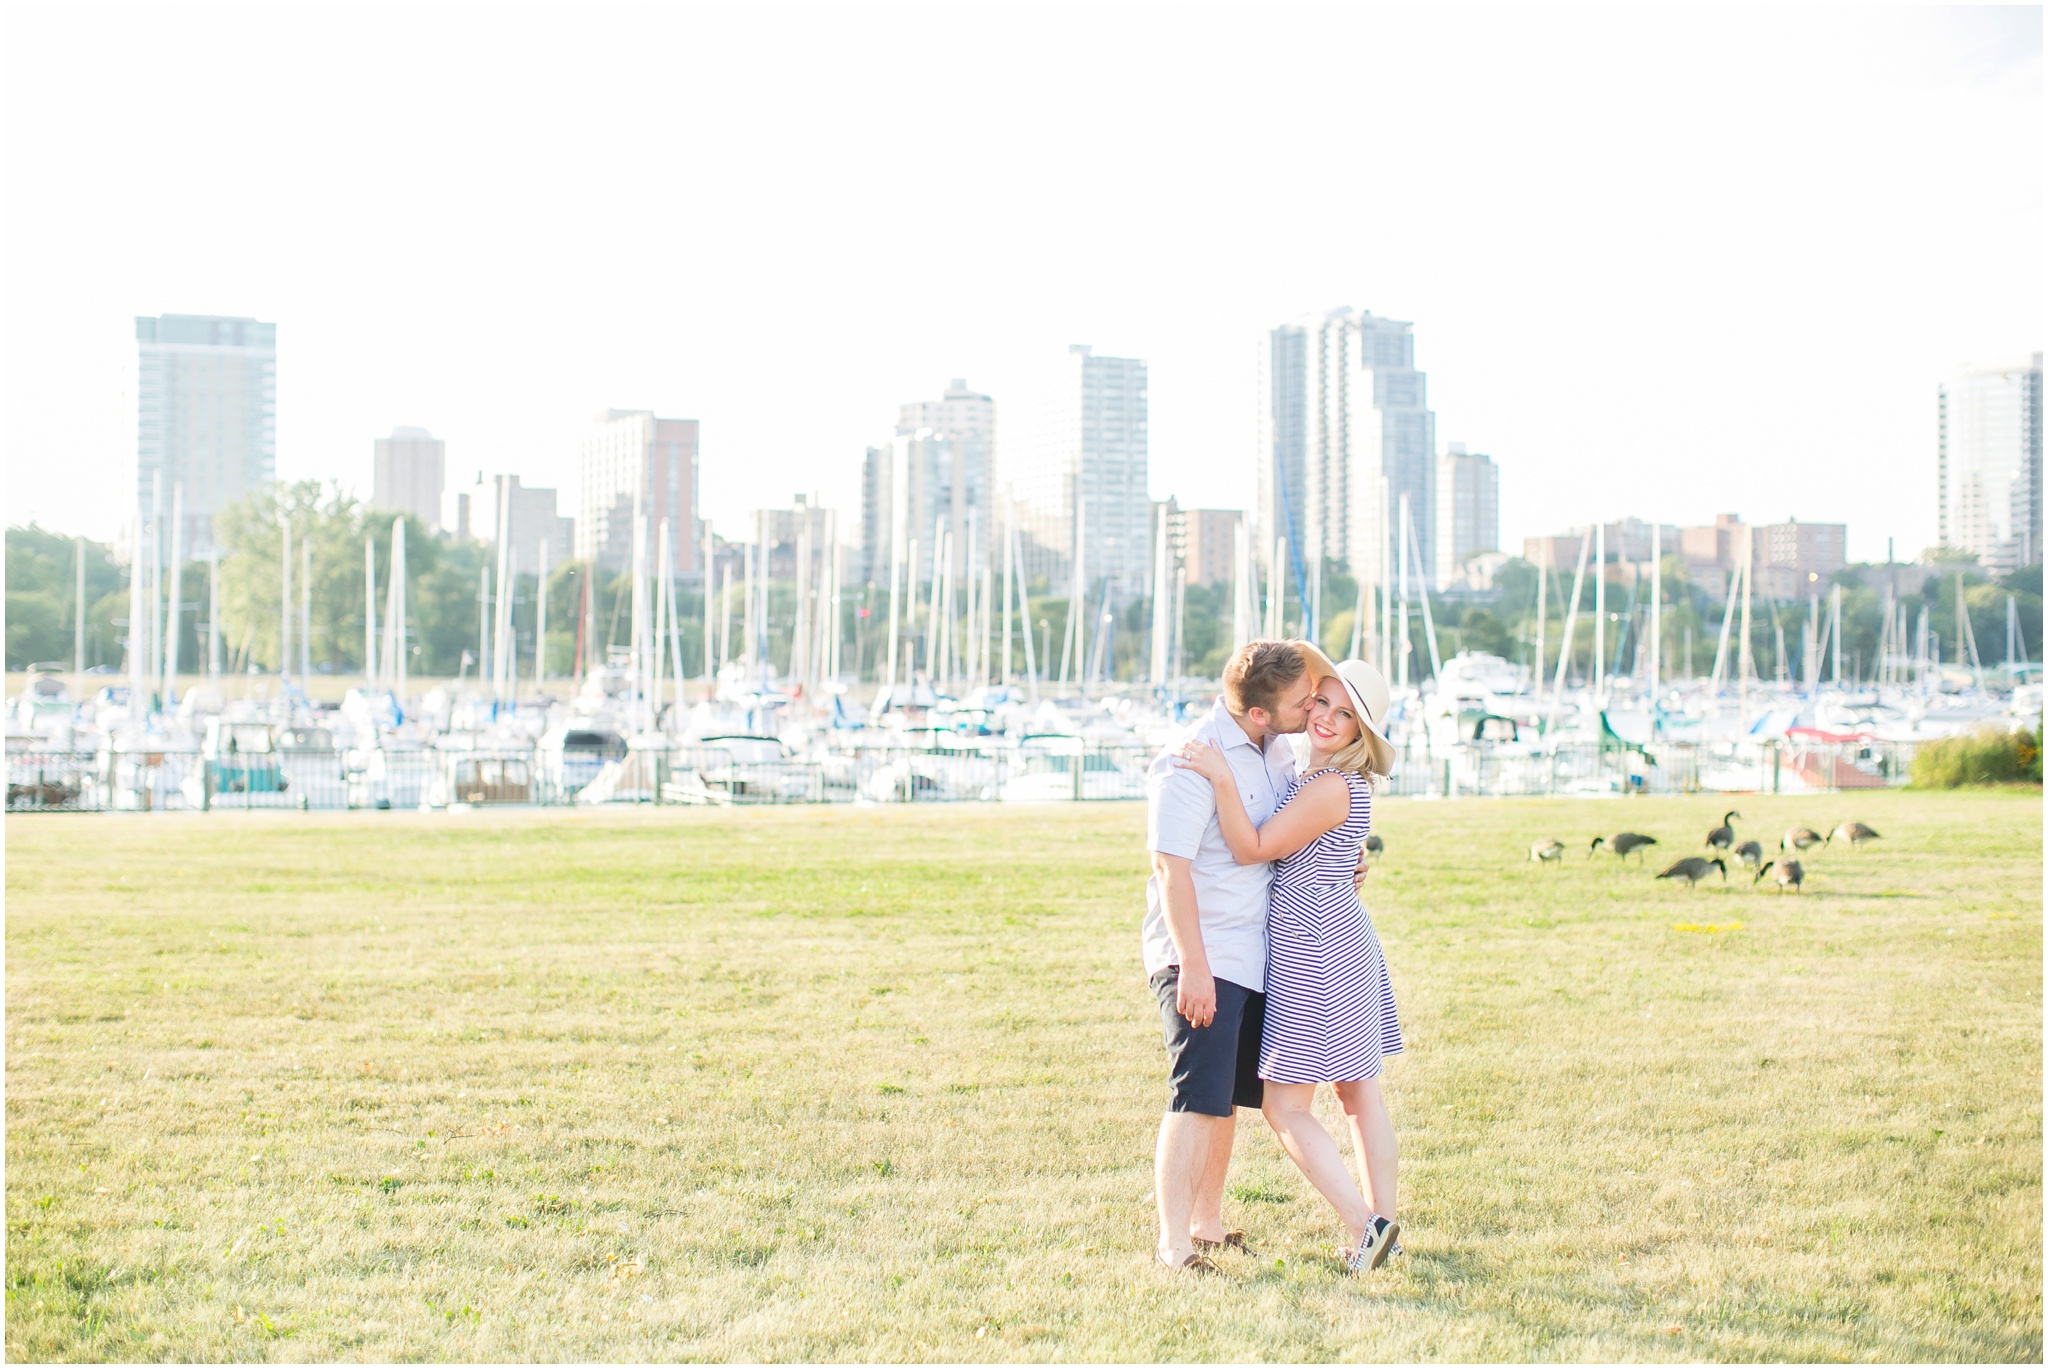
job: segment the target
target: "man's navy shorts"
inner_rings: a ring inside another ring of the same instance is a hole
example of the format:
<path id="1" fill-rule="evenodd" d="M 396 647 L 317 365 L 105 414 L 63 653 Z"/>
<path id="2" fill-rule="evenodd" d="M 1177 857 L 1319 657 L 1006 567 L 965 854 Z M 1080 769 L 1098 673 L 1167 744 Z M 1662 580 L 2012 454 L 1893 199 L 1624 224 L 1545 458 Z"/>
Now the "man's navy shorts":
<path id="1" fill-rule="evenodd" d="M 1149 979 L 1160 1007 L 1164 1042 L 1170 1062 L 1170 1111 L 1230 1117 L 1234 1106 L 1258 1109 L 1263 1104 L 1263 1084 L 1258 1075 L 1264 1012 L 1264 995 L 1223 979 L 1215 980 L 1217 1011 L 1211 1025 L 1197 1029 L 1177 1009 L 1179 967 L 1169 966 Z"/>

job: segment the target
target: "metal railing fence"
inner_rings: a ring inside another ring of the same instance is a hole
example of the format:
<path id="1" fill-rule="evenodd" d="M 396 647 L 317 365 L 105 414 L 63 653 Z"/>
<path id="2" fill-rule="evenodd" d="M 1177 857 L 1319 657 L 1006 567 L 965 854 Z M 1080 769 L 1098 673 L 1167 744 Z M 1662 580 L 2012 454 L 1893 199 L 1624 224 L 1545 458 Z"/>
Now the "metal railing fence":
<path id="1" fill-rule="evenodd" d="M 548 751 L 528 749 L 246 753 L 210 758 L 195 751 L 80 752 L 8 751 L 7 811 L 317 810 L 398 809 L 591 803 L 694 804 L 784 804 L 946 802 L 1063 802 L 1143 799 L 1153 750 L 1143 746 L 1082 746 L 1042 749 L 883 745 L 846 747 L 814 760 L 770 758 L 770 745 L 751 748 L 695 744 L 656 750 Z M 1794 792 L 1905 784 L 1914 748 L 1911 743 L 1775 743 L 1567 743 L 1545 749 L 1477 744 L 1449 748 L 1406 747 L 1384 792 L 1393 796 L 1426 797 Z"/>

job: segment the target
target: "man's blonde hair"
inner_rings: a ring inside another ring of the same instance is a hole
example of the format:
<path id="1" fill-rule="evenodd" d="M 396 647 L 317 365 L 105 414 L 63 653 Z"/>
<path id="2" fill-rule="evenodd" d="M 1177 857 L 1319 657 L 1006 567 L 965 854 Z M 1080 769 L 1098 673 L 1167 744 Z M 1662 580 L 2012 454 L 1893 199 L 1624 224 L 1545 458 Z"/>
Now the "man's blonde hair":
<path id="1" fill-rule="evenodd" d="M 1307 664 L 1300 650 L 1288 641 L 1254 640 L 1239 648 L 1227 662 L 1222 675 L 1222 687 L 1229 710 L 1240 717 L 1255 707 L 1272 714 L 1282 690 L 1300 680 L 1307 670 Z"/>

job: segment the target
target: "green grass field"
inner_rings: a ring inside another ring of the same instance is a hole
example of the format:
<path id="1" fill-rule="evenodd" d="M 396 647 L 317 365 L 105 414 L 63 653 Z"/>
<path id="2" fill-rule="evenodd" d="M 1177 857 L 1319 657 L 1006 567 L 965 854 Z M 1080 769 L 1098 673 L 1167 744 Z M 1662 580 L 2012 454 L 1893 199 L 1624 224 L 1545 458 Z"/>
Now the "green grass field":
<path id="1" fill-rule="evenodd" d="M 1143 811 L 1136 806 L 10 818 L 7 823 L 7 1354 L 10 1359 L 2041 1359 L 2042 799 L 2037 792 L 1739 799 L 1745 835 L 1859 816 L 1885 834 L 1873 849 L 1817 853 L 1806 895 L 1670 886 L 1583 846 L 1623 826 L 1659 835 L 1662 860 L 1693 851 L 1724 805 L 1717 800 L 1388 802 L 1378 823 L 1389 847 L 1366 892 L 1391 962 L 1410 1047 L 1387 1076 L 1403 1150 L 1404 1256 L 1374 1277 L 1344 1277 L 1328 1254 L 1337 1226 L 1254 1116 L 1243 1118 L 1227 1216 L 1258 1243 L 1218 1280 L 1181 1281 L 1151 1267 L 1150 1153 L 1163 1076 L 1156 1019 L 1137 962 Z M 1551 834 L 1574 848 L 1563 869 L 1525 864 L 1527 842 Z"/>

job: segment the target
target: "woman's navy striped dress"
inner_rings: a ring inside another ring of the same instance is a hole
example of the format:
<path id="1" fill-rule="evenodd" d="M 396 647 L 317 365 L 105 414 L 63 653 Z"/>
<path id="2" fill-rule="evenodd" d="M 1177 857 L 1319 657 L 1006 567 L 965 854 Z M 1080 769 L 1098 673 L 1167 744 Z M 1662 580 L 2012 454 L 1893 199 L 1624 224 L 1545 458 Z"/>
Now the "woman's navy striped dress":
<path id="1" fill-rule="evenodd" d="M 1276 864 L 1270 899 L 1264 1031 L 1258 1072 L 1262 1079 L 1287 1083 L 1325 1083 L 1378 1077 L 1384 1057 L 1404 1049 L 1387 968 L 1377 936 L 1352 882 L 1361 843 L 1370 826 L 1371 788 L 1361 775 L 1339 771 L 1350 792 L 1350 812 L 1342 824 Z M 1282 800 L 1281 808 L 1318 775 L 1298 778 Z"/>

